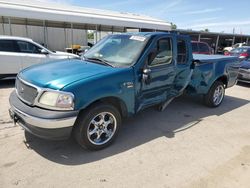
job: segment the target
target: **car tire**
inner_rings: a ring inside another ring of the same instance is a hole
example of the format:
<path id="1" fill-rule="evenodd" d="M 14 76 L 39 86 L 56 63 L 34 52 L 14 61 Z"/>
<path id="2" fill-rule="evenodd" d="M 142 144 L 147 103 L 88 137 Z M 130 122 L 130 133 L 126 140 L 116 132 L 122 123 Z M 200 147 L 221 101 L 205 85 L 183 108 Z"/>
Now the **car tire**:
<path id="1" fill-rule="evenodd" d="M 223 82 L 219 81 L 215 81 L 211 87 L 208 92 L 204 97 L 204 101 L 205 105 L 207 105 L 209 107 L 218 107 L 222 102 L 224 98 L 225 92 L 225 84 L 224 86 Z"/>
<path id="2" fill-rule="evenodd" d="M 73 132 L 75 138 L 79 145 L 86 149 L 93 150 L 99 150 L 104 148 L 110 145 L 116 138 L 120 128 L 121 122 L 121 115 L 119 111 L 112 105 L 104 103 L 98 103 L 92 106 L 91 106 L 79 114 L 78 118 L 75 125 Z"/>

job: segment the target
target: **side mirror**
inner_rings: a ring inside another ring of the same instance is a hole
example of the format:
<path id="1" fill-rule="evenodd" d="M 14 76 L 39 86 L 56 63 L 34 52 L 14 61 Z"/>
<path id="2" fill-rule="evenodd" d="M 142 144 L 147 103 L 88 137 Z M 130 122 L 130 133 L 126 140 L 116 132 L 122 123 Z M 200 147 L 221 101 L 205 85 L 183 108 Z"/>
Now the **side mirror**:
<path id="1" fill-rule="evenodd" d="M 43 54 L 47 55 L 48 54 L 50 53 L 46 50 L 45 49 L 41 49 L 40 53 Z"/>
<path id="2" fill-rule="evenodd" d="M 147 68 L 145 69 L 143 69 L 142 80 L 145 84 L 150 84 L 151 80 L 151 75 L 150 77 L 151 71 L 151 69 Z"/>
<path id="3" fill-rule="evenodd" d="M 143 74 L 148 75 L 150 75 L 151 71 L 151 69 L 147 68 L 145 69 L 143 69 Z"/>

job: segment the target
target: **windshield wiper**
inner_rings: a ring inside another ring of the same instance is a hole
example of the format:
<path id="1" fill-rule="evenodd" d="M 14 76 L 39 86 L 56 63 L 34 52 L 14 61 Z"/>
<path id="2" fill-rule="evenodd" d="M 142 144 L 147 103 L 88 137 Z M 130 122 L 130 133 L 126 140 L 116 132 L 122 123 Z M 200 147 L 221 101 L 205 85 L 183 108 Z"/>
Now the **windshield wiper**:
<path id="1" fill-rule="evenodd" d="M 106 60 L 98 58 L 90 58 L 84 57 L 84 59 L 91 61 L 91 60 L 96 62 L 100 62 L 99 63 L 113 67 L 115 66 L 113 65 L 109 62 Z"/>

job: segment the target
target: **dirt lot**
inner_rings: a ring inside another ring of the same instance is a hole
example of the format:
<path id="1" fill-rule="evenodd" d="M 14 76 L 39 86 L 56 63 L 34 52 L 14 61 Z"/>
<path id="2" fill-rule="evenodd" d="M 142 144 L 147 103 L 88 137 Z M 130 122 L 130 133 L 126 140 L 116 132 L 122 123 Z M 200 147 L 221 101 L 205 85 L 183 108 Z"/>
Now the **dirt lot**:
<path id="1" fill-rule="evenodd" d="M 199 98 L 187 97 L 182 97 L 173 102 L 164 112 L 158 112 L 152 108 L 140 113 L 134 118 L 126 120 L 118 138 L 112 146 L 102 151 L 92 152 L 81 149 L 72 139 L 67 141 L 45 141 L 24 133 L 20 127 L 14 126 L 8 115 L 8 96 L 13 89 L 14 81 L 0 81 L 0 187 L 85 187 L 171 187 L 204 188 L 208 187 L 215 188 L 230 187 L 234 188 L 249 187 L 250 181 L 250 87 L 246 85 L 238 85 L 227 90 L 224 102 L 219 108 L 211 109 L 203 106 Z"/>

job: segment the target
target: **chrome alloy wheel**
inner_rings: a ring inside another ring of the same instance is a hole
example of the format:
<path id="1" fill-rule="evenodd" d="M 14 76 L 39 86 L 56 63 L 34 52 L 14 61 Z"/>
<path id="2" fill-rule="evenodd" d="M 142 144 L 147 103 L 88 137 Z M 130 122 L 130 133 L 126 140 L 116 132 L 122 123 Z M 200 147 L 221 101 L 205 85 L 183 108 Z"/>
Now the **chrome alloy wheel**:
<path id="1" fill-rule="evenodd" d="M 90 122 L 88 126 L 87 133 L 88 140 L 93 144 L 96 145 L 102 145 L 108 142 L 113 136 L 116 130 L 117 126 L 117 121 L 114 115 L 109 112 L 102 112 L 98 114 L 90 121 Z"/>
<path id="2" fill-rule="evenodd" d="M 216 106 L 220 104 L 222 101 L 224 96 L 225 90 L 225 89 L 223 85 L 219 85 L 215 90 L 213 96 L 213 101 Z"/>

